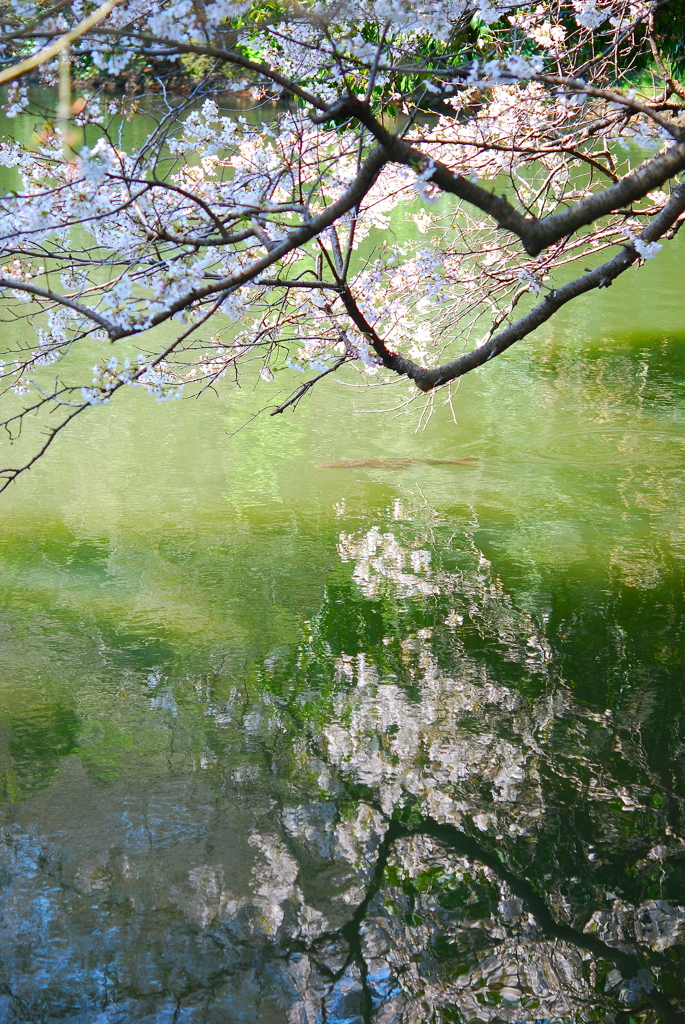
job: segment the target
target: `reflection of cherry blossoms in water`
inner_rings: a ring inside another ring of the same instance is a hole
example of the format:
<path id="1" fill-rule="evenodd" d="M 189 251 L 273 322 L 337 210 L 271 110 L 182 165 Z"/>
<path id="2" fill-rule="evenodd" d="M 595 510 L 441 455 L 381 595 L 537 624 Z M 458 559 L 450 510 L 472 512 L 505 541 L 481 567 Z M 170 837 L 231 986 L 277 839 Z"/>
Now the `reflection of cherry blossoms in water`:
<path id="1" fill-rule="evenodd" d="M 652 803 L 653 788 L 643 751 L 633 749 L 609 711 L 599 713 L 580 706 L 560 678 L 551 644 L 532 618 L 516 610 L 480 552 L 471 546 L 471 565 L 455 572 L 433 564 L 428 539 L 416 533 L 404 545 L 398 531 L 372 529 L 361 537 L 340 536 L 341 559 L 354 563 L 353 579 L 365 597 L 398 609 L 397 601 L 433 599 L 433 624 L 380 638 L 380 649 L 396 646 L 400 657 L 394 672 L 379 668 L 365 650 L 335 658 L 336 678 L 349 684 L 339 690 L 330 720 L 323 723 L 316 741 L 322 769 L 318 782 L 339 808 L 325 823 L 309 818 L 303 805 L 281 817 L 287 833 L 309 847 L 324 834 L 334 838 L 337 852 L 359 872 L 359 890 L 345 898 L 358 903 L 345 932 L 321 921 L 322 937 L 309 946 L 314 955 L 335 935 L 346 940 L 358 976 L 359 998 L 382 1019 L 390 1019 L 373 978 L 393 978 L 403 993 L 402 1020 L 424 1020 L 440 1010 L 447 1020 L 590 1019 L 594 1014 L 631 1007 L 666 1017 L 677 1014 L 678 994 L 671 1004 L 657 988 L 671 964 L 661 954 L 685 941 L 685 910 L 663 898 L 623 901 L 605 887 L 602 857 L 624 857 L 632 875 L 662 873 L 665 859 L 682 855 L 682 841 L 671 833 L 664 846 L 657 842 L 662 825 Z M 535 698 L 499 682 L 495 664 L 473 653 L 474 637 L 546 684 Z M 451 633 L 450 674 L 440 665 L 441 634 Z M 396 1010 L 398 997 L 393 988 L 387 997 Z"/>
<path id="2" fill-rule="evenodd" d="M 674 732 L 648 733 L 649 688 L 637 683 L 607 709 L 579 699 L 565 678 L 557 633 L 544 617 L 518 609 L 469 535 L 449 533 L 426 512 L 413 522 L 397 507 L 388 526 L 340 538 L 341 569 L 329 582 L 326 600 L 300 648 L 275 652 L 252 682 L 219 697 L 207 683 L 150 677 L 147 684 L 148 711 L 169 728 L 170 774 L 137 793 L 65 773 L 33 806 L 44 813 L 41 830 L 7 827 L 3 953 L 7 1021 L 48 1021 L 51 1004 L 69 1021 L 295 1022 L 582 1021 L 682 1019 L 685 932 L 679 790 L 661 768 L 666 740 L 672 766 L 683 753 Z M 631 669 L 630 656 L 616 646 L 615 661 Z M 62 805 L 51 830 L 49 804 Z"/>

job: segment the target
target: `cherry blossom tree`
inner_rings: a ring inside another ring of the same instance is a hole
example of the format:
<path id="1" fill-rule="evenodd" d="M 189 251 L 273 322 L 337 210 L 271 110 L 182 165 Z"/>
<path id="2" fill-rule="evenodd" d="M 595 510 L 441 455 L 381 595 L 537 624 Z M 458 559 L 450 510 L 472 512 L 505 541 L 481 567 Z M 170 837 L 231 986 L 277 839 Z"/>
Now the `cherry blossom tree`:
<path id="1" fill-rule="evenodd" d="M 681 12 L 677 0 L 549 0 L 535 5 L 509 0 L 367 0 L 349 2 L 253 3 L 242 0 L 111 0 L 92 10 L 81 0 L 43 7 L 26 0 L 14 0 L 3 8 L 1 82 L 8 83 L 6 116 L 41 112 L 28 87 L 37 74 L 59 100 L 33 144 L 6 137 L 0 146 L 5 185 L 0 202 L 3 317 L 20 328 L 5 332 L 0 368 L 6 437 L 16 441 L 29 418 L 42 424 L 40 439 L 30 430 L 30 454 L 0 471 L 0 490 L 33 465 L 74 418 L 111 400 L 126 387 L 142 387 L 159 401 L 195 394 L 245 373 L 283 379 L 289 393 L 270 408 L 273 415 L 293 406 L 321 379 L 346 367 L 368 384 L 398 382 L 400 406 L 430 414 L 436 395 L 450 403 L 454 381 L 494 358 L 550 320 L 562 307 L 655 257 L 679 229 L 685 210 L 685 188 L 677 180 L 685 165 L 684 104 L 675 34 Z M 174 95 L 170 83 L 193 65 L 190 94 Z M 256 105 L 248 119 L 230 108 L 246 90 Z M 130 119 L 136 118 L 136 145 L 124 144 Z M 141 99 L 139 81 L 156 94 Z"/>

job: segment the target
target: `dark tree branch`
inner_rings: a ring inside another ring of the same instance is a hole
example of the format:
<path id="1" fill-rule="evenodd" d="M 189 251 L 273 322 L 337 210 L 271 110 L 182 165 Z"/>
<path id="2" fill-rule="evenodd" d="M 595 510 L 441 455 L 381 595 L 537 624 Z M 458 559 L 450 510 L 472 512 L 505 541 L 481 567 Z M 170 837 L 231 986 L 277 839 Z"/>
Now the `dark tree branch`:
<path id="1" fill-rule="evenodd" d="M 30 283 L 2 277 L 0 281 L 0 289 L 8 289 L 19 290 L 31 295 L 61 304 L 75 311 L 99 325 L 111 335 L 118 329 L 107 318 L 90 307 L 84 306 L 67 297 L 53 292 Z"/>
<path id="2" fill-rule="evenodd" d="M 239 53 L 214 46 L 175 41 L 132 29 L 131 34 L 149 46 L 168 46 L 171 52 L 180 53 L 191 53 L 200 56 L 208 56 L 259 74 L 264 76 L 317 109 L 322 111 L 326 109 L 327 104 L 313 94 L 297 85 L 298 84 L 269 65 L 253 61 Z M 92 31 L 95 35 L 118 36 L 120 32 L 114 33 L 104 25 Z M 157 56 L 155 49 L 147 51 L 148 56 Z"/>
<path id="3" fill-rule="evenodd" d="M 338 360 L 330 367 L 321 372 L 316 376 L 303 383 L 289 398 L 276 408 L 269 415 L 274 416 L 283 412 L 289 407 L 297 404 L 317 382 L 328 375 L 337 371 L 348 359 L 347 354 Z"/>

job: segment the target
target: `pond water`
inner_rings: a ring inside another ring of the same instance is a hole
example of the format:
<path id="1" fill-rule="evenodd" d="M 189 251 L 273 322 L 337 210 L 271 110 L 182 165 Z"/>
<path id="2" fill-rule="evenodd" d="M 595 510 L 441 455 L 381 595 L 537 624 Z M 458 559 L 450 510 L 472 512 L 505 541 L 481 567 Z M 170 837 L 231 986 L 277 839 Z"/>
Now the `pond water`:
<path id="1" fill-rule="evenodd" d="M 372 411 L 396 400 L 327 380 L 291 414 L 259 417 L 234 433 L 270 396 L 251 387 L 161 407 L 137 392 L 92 414 L 2 499 L 0 541 L 0 750 L 3 788 L 0 845 L 0 1021 L 10 1024 L 282 1024 L 380 1024 L 420 1022 L 676 1021 L 685 1019 L 685 712 L 684 700 L 685 354 L 681 264 L 685 240 L 460 384 L 453 423 L 442 406 L 422 433 L 411 419 Z"/>

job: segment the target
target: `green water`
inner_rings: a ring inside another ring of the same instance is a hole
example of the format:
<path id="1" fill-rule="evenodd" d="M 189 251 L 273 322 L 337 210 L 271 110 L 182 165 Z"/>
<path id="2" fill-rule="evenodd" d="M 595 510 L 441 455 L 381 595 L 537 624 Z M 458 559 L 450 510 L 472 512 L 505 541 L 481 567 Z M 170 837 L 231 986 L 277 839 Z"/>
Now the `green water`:
<path id="1" fill-rule="evenodd" d="M 456 424 L 440 405 L 423 433 L 412 419 L 372 411 L 406 393 L 405 387 L 379 395 L 327 380 L 292 413 L 243 424 L 274 395 L 246 380 L 240 390 L 162 406 L 136 392 L 91 414 L 2 499 L 0 542 L 0 748 L 2 763 L 0 1020 L 9 1024 L 167 1024 L 614 1021 L 683 1020 L 685 1001 L 685 717 L 683 708 L 685 509 L 685 336 L 682 325 L 682 241 L 460 385 L 454 404 Z M 331 460 L 464 458 L 472 464 L 318 468 Z"/>

